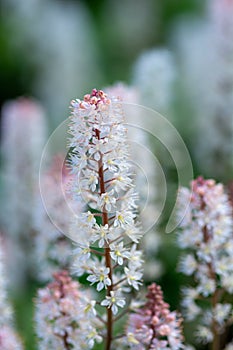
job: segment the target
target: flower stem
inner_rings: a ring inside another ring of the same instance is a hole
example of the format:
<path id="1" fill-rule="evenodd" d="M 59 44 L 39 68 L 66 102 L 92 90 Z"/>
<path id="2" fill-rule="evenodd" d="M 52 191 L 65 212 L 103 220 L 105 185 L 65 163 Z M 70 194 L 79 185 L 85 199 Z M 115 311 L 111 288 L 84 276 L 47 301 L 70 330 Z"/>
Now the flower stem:
<path id="1" fill-rule="evenodd" d="M 219 291 L 217 288 L 217 279 L 216 274 L 213 267 L 212 262 L 211 262 L 207 264 L 209 272 L 209 277 L 215 281 L 216 285 L 216 289 L 212 297 L 211 302 L 212 310 L 214 310 L 218 302 L 219 298 Z M 219 335 L 217 329 L 217 324 L 215 319 L 213 318 L 211 327 L 212 329 L 213 336 L 213 340 L 211 346 L 211 350 L 219 350 L 220 348 L 220 342 Z M 204 242 L 208 242 L 210 238 L 211 237 L 209 232 L 208 231 L 207 226 L 204 226 L 203 230 L 203 234 Z"/>
<path id="2" fill-rule="evenodd" d="M 70 350 L 70 344 L 68 342 L 68 334 L 66 331 L 63 337 L 64 347 L 65 349 Z"/>
<path id="3" fill-rule="evenodd" d="M 107 308 L 107 332 L 106 345 L 105 349 L 110 350 L 111 348 L 112 339 L 113 327 L 113 317 L 111 308 Z M 105 250 L 104 254 L 105 256 L 105 264 L 108 269 L 109 267 L 109 274 L 108 276 L 111 281 L 111 285 L 107 287 L 107 295 L 110 296 L 110 292 L 112 291 L 112 266 L 111 261 L 110 250 L 109 246 L 106 241 L 106 245 L 104 249 Z M 101 154 L 98 164 L 99 181 L 100 187 L 100 194 L 106 193 L 105 192 L 105 183 L 103 165 L 102 156 Z M 108 216 L 107 212 L 103 206 L 102 219 L 102 224 L 103 226 L 108 225 Z M 100 139 L 100 134 L 99 130 L 95 129 L 96 134 L 96 138 Z"/>
<path id="4" fill-rule="evenodd" d="M 212 321 L 212 325 L 213 339 L 212 346 L 211 350 L 219 350 L 220 348 L 220 338 L 218 333 L 217 328 L 216 320 L 214 318 Z M 217 288 L 212 298 L 212 309 L 214 309 L 218 301 L 218 293 L 219 295 Z"/>

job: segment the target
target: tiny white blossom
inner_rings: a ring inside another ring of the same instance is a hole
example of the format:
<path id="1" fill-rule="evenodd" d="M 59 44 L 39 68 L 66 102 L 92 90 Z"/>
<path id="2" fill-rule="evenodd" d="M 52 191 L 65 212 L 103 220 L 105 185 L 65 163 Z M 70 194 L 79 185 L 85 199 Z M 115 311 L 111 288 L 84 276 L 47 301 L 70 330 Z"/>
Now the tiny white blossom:
<path id="1" fill-rule="evenodd" d="M 97 313 L 95 308 L 96 302 L 96 300 L 90 300 L 86 298 L 84 298 L 84 302 L 85 300 L 86 304 L 84 304 L 84 313 L 92 313 L 95 317 Z"/>
<path id="2" fill-rule="evenodd" d="M 187 275 L 192 275 L 196 269 L 198 265 L 196 260 L 192 254 L 188 254 L 181 259 L 179 263 L 179 271 L 180 271 Z"/>
<path id="3" fill-rule="evenodd" d="M 78 247 L 73 251 L 73 255 L 75 255 L 75 258 L 80 262 L 85 262 L 90 258 L 91 254 L 91 250 L 88 244 L 86 246 Z"/>
<path id="4" fill-rule="evenodd" d="M 119 226 L 123 228 L 127 228 L 128 225 L 132 225 L 133 223 L 134 214 L 132 212 L 126 211 L 120 211 L 122 212 L 117 211 L 116 214 L 114 222 L 114 227 L 119 227 Z"/>
<path id="5" fill-rule="evenodd" d="M 114 180 L 110 183 L 113 185 L 114 189 L 117 193 L 121 192 L 122 190 L 124 191 L 128 189 L 131 185 L 132 183 L 132 179 L 129 177 L 127 171 L 115 174 L 114 175 Z"/>
<path id="6" fill-rule="evenodd" d="M 205 297 L 209 296 L 209 295 L 213 294 L 216 289 L 216 282 L 212 279 L 209 278 L 205 276 L 204 275 L 200 282 L 199 286 L 197 288 L 199 293 L 203 295 Z"/>
<path id="7" fill-rule="evenodd" d="M 102 306 L 105 306 L 112 309 L 113 314 L 116 315 L 118 311 L 118 307 L 124 308 L 126 302 L 125 301 L 125 297 L 124 299 L 120 293 L 120 290 L 116 291 L 118 292 L 112 291 L 110 291 L 110 296 L 106 296 L 104 300 L 101 303 Z"/>
<path id="8" fill-rule="evenodd" d="M 96 225 L 93 232 L 94 233 L 93 237 L 93 241 L 94 241 L 98 240 L 98 244 L 99 248 L 103 248 L 106 242 L 107 244 L 108 242 L 108 237 L 110 233 L 111 229 L 108 224 L 107 224 L 103 226 L 101 225 Z"/>
<path id="9" fill-rule="evenodd" d="M 101 209 L 104 209 L 109 212 L 115 208 L 116 200 L 116 198 L 114 196 L 114 192 L 112 189 L 110 192 L 106 192 L 102 194 L 101 195 L 99 198 L 98 204 Z"/>
<path id="10" fill-rule="evenodd" d="M 142 234 L 141 230 L 139 226 L 131 225 L 127 225 L 127 226 L 124 231 L 124 234 L 130 238 L 134 243 L 138 243 L 142 236 Z"/>
<path id="11" fill-rule="evenodd" d="M 133 287 L 133 288 L 137 290 L 139 289 L 139 285 L 141 285 L 142 272 L 125 267 L 124 270 L 129 285 Z"/>
<path id="12" fill-rule="evenodd" d="M 215 307 L 213 311 L 213 316 L 216 321 L 217 321 L 220 326 L 222 326 L 224 325 L 224 321 L 225 323 L 229 317 L 231 312 L 232 312 L 232 305 L 227 303 L 223 304 L 218 303 Z"/>
<path id="13" fill-rule="evenodd" d="M 93 272 L 87 278 L 87 280 L 93 284 L 97 282 L 97 291 L 101 291 L 104 288 L 106 288 L 111 285 L 111 281 L 108 275 L 109 275 L 110 269 L 105 267 L 100 267 L 98 268 L 94 268 Z"/>
<path id="14" fill-rule="evenodd" d="M 142 255 L 142 251 L 137 249 L 137 245 L 135 244 L 133 244 L 131 249 L 130 251 L 130 255 L 128 259 L 129 259 L 129 264 L 128 264 L 130 269 L 136 269 L 141 267 L 143 262 Z"/>
<path id="15" fill-rule="evenodd" d="M 123 265 L 124 259 L 129 259 L 130 255 L 130 252 L 124 247 L 124 243 L 122 242 L 118 243 L 120 244 L 111 244 L 110 247 L 111 251 L 110 254 L 112 259 L 120 265 Z"/>
<path id="16" fill-rule="evenodd" d="M 206 344 L 212 341 L 213 339 L 213 335 L 211 331 L 208 327 L 202 326 L 198 326 L 196 332 L 196 336 L 198 341 L 204 344 Z"/>
<path id="17" fill-rule="evenodd" d="M 98 333 L 96 329 L 92 327 L 91 329 L 90 327 L 89 333 L 87 335 L 87 341 L 88 345 L 92 350 L 93 346 L 94 348 L 95 342 L 100 343 L 101 343 L 103 339 Z"/>
<path id="18" fill-rule="evenodd" d="M 85 169 L 85 179 L 82 180 L 79 185 L 81 188 L 81 190 L 86 189 L 84 188 L 89 189 L 93 192 L 95 191 L 98 184 L 98 175 L 95 171 L 87 169 L 86 171 Z"/>
<path id="19" fill-rule="evenodd" d="M 227 274 L 227 275 L 222 276 L 221 280 L 222 284 L 222 286 L 226 289 L 228 293 L 233 294 L 233 275 L 231 274 L 232 275 Z"/>

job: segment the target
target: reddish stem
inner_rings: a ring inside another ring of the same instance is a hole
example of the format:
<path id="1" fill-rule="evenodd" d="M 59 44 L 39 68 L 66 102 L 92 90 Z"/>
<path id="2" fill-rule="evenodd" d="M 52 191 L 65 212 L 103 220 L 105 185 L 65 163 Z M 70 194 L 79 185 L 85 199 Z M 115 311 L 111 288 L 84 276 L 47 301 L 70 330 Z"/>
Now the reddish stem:
<path id="1" fill-rule="evenodd" d="M 110 350 L 113 336 L 112 334 L 113 332 L 113 317 L 111 308 L 107 308 L 107 332 L 106 345 L 105 349 Z M 105 187 L 104 172 L 103 167 L 102 154 L 98 163 L 98 169 L 100 188 L 100 195 L 105 193 Z M 108 269 L 109 267 L 109 272 L 108 276 L 112 283 L 112 270 L 110 251 L 109 245 L 106 242 L 105 253 L 104 251 L 105 259 L 105 264 Z M 102 214 L 102 225 L 108 225 L 109 219 L 108 221 L 108 216 L 107 212 L 104 206 Z M 107 287 L 107 295 L 110 296 L 110 292 L 112 291 L 112 284 L 111 285 Z M 97 138 L 100 139 L 100 131 L 96 129 L 95 131 L 96 135 Z"/>

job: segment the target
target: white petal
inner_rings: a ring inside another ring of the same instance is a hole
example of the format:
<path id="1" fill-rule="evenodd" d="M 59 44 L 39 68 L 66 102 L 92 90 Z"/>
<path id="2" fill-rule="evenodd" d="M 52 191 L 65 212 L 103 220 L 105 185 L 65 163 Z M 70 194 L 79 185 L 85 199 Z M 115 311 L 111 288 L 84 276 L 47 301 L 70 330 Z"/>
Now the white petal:
<path id="1" fill-rule="evenodd" d="M 102 306 L 109 306 L 109 300 L 104 299 L 101 303 Z"/>

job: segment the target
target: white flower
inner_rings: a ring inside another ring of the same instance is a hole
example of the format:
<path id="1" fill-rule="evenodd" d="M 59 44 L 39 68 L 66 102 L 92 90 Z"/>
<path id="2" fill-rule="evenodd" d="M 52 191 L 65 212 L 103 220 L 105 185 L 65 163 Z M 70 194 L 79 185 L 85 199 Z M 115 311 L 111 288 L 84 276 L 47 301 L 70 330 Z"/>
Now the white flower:
<path id="1" fill-rule="evenodd" d="M 179 271 L 180 271 L 187 275 L 192 275 L 196 269 L 198 265 L 196 260 L 192 254 L 188 254 L 188 255 L 184 257 L 180 260 L 179 267 Z"/>
<path id="2" fill-rule="evenodd" d="M 182 289 L 182 293 L 185 298 L 186 300 L 186 298 L 192 300 L 194 300 L 198 298 L 199 297 L 199 293 L 197 289 L 196 288 L 186 287 Z"/>
<path id="3" fill-rule="evenodd" d="M 83 213 L 82 215 L 83 221 L 85 224 L 87 223 L 89 227 L 93 227 L 96 223 L 96 220 L 94 214 L 92 214 L 89 210 L 87 213 Z"/>
<path id="4" fill-rule="evenodd" d="M 143 260 L 142 257 L 142 251 L 137 249 L 137 245 L 135 244 L 133 244 L 131 249 L 130 251 L 129 262 L 128 264 L 130 269 L 137 269 L 141 267 L 142 267 Z"/>
<path id="5" fill-rule="evenodd" d="M 139 271 L 125 267 L 124 270 L 127 280 L 128 284 L 133 287 L 133 288 L 137 290 L 139 289 L 139 285 L 142 285 L 141 280 L 141 279 L 143 275 L 141 271 Z"/>
<path id="6" fill-rule="evenodd" d="M 217 321 L 220 326 L 223 326 L 225 322 L 226 322 L 229 317 L 231 312 L 232 312 L 232 308 L 231 304 L 227 304 L 227 303 L 222 304 L 218 303 L 215 307 L 213 311 L 213 316 L 216 321 Z"/>
<path id="7" fill-rule="evenodd" d="M 113 179 L 111 183 L 113 186 L 115 191 L 118 192 L 127 190 L 131 185 L 132 184 L 132 180 L 128 174 L 129 173 L 125 171 L 123 172 L 122 172 L 114 174 L 114 181 Z"/>
<path id="8" fill-rule="evenodd" d="M 99 139 L 95 137 L 93 137 L 92 140 L 91 146 L 90 146 L 88 151 L 89 155 L 94 157 L 94 160 L 99 161 L 101 157 L 101 154 L 103 154 L 107 151 L 106 147 L 107 139 Z"/>
<path id="9" fill-rule="evenodd" d="M 213 339 L 213 335 L 210 329 L 204 326 L 198 326 L 195 334 L 199 342 L 204 343 L 202 344 L 206 344 L 212 341 Z"/>
<path id="10" fill-rule="evenodd" d="M 209 295 L 213 294 L 216 289 L 216 282 L 212 279 L 209 278 L 205 276 L 204 275 L 200 282 L 199 286 L 197 288 L 198 292 L 204 296 L 205 297 L 209 296 Z"/>
<path id="11" fill-rule="evenodd" d="M 87 280 L 93 284 L 97 282 L 97 291 L 101 291 L 103 288 L 107 288 L 108 285 L 109 287 L 112 283 L 109 277 L 109 275 L 110 269 L 107 267 L 100 267 L 98 268 L 94 268 L 92 274 L 90 274 L 87 278 Z"/>
<path id="12" fill-rule="evenodd" d="M 192 300 L 187 298 L 182 300 L 182 305 L 184 308 L 184 314 L 186 318 L 188 321 L 192 321 L 195 320 L 196 317 L 201 314 L 201 308 Z"/>
<path id="13" fill-rule="evenodd" d="M 233 271 L 233 267 L 232 265 L 233 261 L 232 256 L 224 256 L 220 258 L 218 259 L 220 260 L 215 261 L 215 269 L 216 273 L 220 276 L 225 276 L 229 279 Z"/>
<path id="14" fill-rule="evenodd" d="M 125 301 L 125 297 L 124 299 L 120 293 L 120 290 L 116 291 L 110 291 L 110 296 L 106 296 L 106 297 L 101 303 L 102 306 L 105 306 L 112 309 L 113 314 L 116 315 L 118 311 L 118 307 L 124 308 L 126 302 Z"/>
<path id="15" fill-rule="evenodd" d="M 221 279 L 222 286 L 226 289 L 228 293 L 233 294 L 233 274 L 231 273 L 232 274 L 223 275 Z"/>
<path id="16" fill-rule="evenodd" d="M 24 232 L 28 238 L 32 216 L 32 210 L 34 198 L 34 189 L 37 189 L 39 165 L 40 165 L 41 153 L 43 149 L 46 138 L 46 126 L 45 115 L 41 105 L 32 99 L 20 98 L 18 100 L 10 101 L 5 104 L 2 109 L 2 127 L 4 131 L 2 143 L 2 153 L 4 156 L 4 177 L 6 189 L 6 204 L 4 207 L 6 211 L 3 218 L 9 233 L 15 236 L 19 233 L 20 227 L 24 227 Z M 12 216 L 15 220 L 11 220 Z"/>
<path id="17" fill-rule="evenodd" d="M 96 225 L 95 228 L 95 234 L 93 236 L 93 241 L 99 240 L 98 241 L 98 246 L 101 248 L 103 248 L 106 242 L 107 244 L 108 242 L 108 237 L 110 233 L 111 229 L 108 224 L 107 224 L 103 226 L 101 225 Z"/>
<path id="18" fill-rule="evenodd" d="M 92 327 L 93 328 L 90 328 L 88 333 L 87 336 L 87 340 L 88 346 L 89 346 L 91 350 L 95 344 L 95 342 L 100 343 L 101 343 L 103 339 L 98 333 L 96 329 Z"/>
<path id="19" fill-rule="evenodd" d="M 188 94 L 189 100 L 188 104 L 191 104 L 194 118 L 189 119 L 191 123 L 193 119 L 195 127 L 189 125 L 190 130 L 195 129 L 195 133 L 192 138 L 196 140 L 194 150 L 198 162 L 200 171 L 204 173 L 228 181 L 232 172 L 232 140 L 233 132 L 232 115 L 233 101 L 232 96 L 233 88 L 233 70 L 232 66 L 233 54 L 232 34 L 233 32 L 233 7 L 231 1 L 224 1 L 214 0 L 207 2 L 207 12 L 202 20 L 192 21 L 186 21 L 180 29 L 178 41 L 175 46 L 179 48 L 179 56 L 181 59 L 183 82 L 185 90 L 182 94 Z M 208 58 L 203 56 L 204 51 L 209 52 Z"/>
<path id="20" fill-rule="evenodd" d="M 216 184 L 214 180 L 210 179 L 206 180 L 201 177 L 191 182 L 191 191 L 181 191 L 179 201 L 182 201 L 182 192 L 185 196 L 185 201 L 189 196 L 191 200 L 186 217 L 181 224 L 181 230 L 178 241 L 181 248 L 189 248 L 190 253 L 180 261 L 180 269 L 183 273 L 193 276 L 196 284 L 194 288 L 189 288 L 184 290 L 184 298 L 181 305 L 185 308 L 185 316 L 189 321 L 193 320 L 202 313 L 202 304 L 197 303 L 198 299 L 205 299 L 205 316 L 200 320 L 198 330 L 196 334 L 197 338 L 204 343 L 210 343 L 213 339 L 213 335 L 210 329 L 220 332 L 224 330 L 225 322 L 231 311 L 231 306 L 225 303 L 222 297 L 221 302 L 216 304 L 214 294 L 221 290 L 232 293 L 233 289 L 232 269 L 232 252 L 231 247 L 233 227 L 232 212 L 232 208 L 225 192 L 222 184 Z"/>
<path id="21" fill-rule="evenodd" d="M 87 246 L 78 247 L 73 251 L 73 255 L 75 255 L 75 259 L 76 257 L 78 263 L 78 261 L 84 263 L 88 260 L 89 260 L 89 259 L 91 255 L 91 250 L 88 244 L 85 245 Z"/>
<path id="22" fill-rule="evenodd" d="M 84 307 L 84 312 L 87 313 L 91 312 L 95 317 L 97 313 L 95 308 L 96 302 L 96 300 L 90 300 L 86 298 L 83 299 L 87 302 L 86 303 Z"/>
<path id="23" fill-rule="evenodd" d="M 69 347 L 79 350 L 83 348 L 83 344 L 87 344 L 87 339 L 91 339 L 87 346 L 83 349 L 91 349 L 94 345 L 95 341 L 101 340 L 97 336 L 97 332 L 93 333 L 97 324 L 96 322 L 94 308 L 96 302 L 89 298 L 89 293 L 79 288 L 79 284 L 71 279 L 66 271 L 62 271 L 55 274 L 54 275 L 55 280 L 46 287 L 38 292 L 38 297 L 36 303 L 36 312 L 35 316 L 36 320 L 36 329 L 39 342 L 39 349 L 43 349 L 43 350 L 51 348 L 56 349 L 63 349 L 65 340 L 69 345 Z"/>
<path id="24" fill-rule="evenodd" d="M 114 190 L 111 190 L 111 191 L 103 193 L 99 198 L 99 200 L 97 204 L 100 208 L 105 210 L 109 212 L 115 208 L 116 200 L 116 198 L 114 196 Z"/>
<path id="25" fill-rule="evenodd" d="M 111 251 L 110 253 L 111 257 L 114 261 L 120 265 L 123 265 L 124 259 L 129 259 L 130 255 L 130 252 L 124 247 L 124 243 L 122 242 L 118 243 L 120 244 L 111 244 L 110 247 Z"/>
<path id="26" fill-rule="evenodd" d="M 82 259 L 82 262 L 79 257 L 80 256 L 75 256 L 74 260 L 73 261 L 71 270 L 73 274 L 75 274 L 77 276 L 81 276 L 89 270 L 89 264 L 88 259 Z M 86 253 L 83 257 L 87 257 Z"/>
<path id="27" fill-rule="evenodd" d="M 124 234 L 130 238 L 134 243 L 138 243 L 139 241 L 142 237 L 142 235 L 143 235 L 140 227 L 135 225 L 127 225 L 127 226 L 124 231 Z"/>
<path id="28" fill-rule="evenodd" d="M 133 223 L 133 219 L 135 215 L 131 212 L 127 211 L 120 211 L 122 212 L 117 211 L 116 214 L 114 222 L 114 227 L 119 227 L 119 226 L 125 229 L 126 229 L 128 225 L 132 225 Z"/>
<path id="29" fill-rule="evenodd" d="M 34 255 L 31 249 L 31 237 L 33 228 L 33 220 L 35 201 L 39 198 L 35 195 L 39 192 L 39 170 L 42 151 L 46 140 L 46 119 L 42 106 L 32 99 L 22 98 L 15 100 L 6 102 L 3 106 L 2 111 L 2 142 L 1 146 L 2 162 L 2 176 L 4 191 L 4 198 L 2 198 L 1 223 L 2 229 L 9 235 L 10 235 L 14 245 L 17 246 L 17 254 L 13 254 L 11 257 L 12 266 L 9 281 L 13 283 L 16 288 L 18 283 L 24 283 L 24 277 L 27 272 L 34 264 Z M 14 269 L 20 264 L 21 269 Z"/>
<path id="30" fill-rule="evenodd" d="M 94 89 L 92 93 L 85 95 L 83 101 L 78 100 L 72 101 L 69 131 L 71 137 L 68 145 L 72 148 L 72 154 L 70 158 L 71 168 L 74 175 L 74 186 L 73 195 L 76 196 L 78 192 L 83 195 L 90 210 L 78 216 L 72 226 L 72 238 L 81 247 L 76 251 L 75 272 L 80 275 L 83 271 L 88 273 L 87 281 L 96 285 L 97 292 L 104 290 L 105 298 L 98 306 L 107 307 L 106 317 L 100 313 L 96 319 L 106 321 L 108 342 L 109 340 L 109 324 L 115 321 L 111 315 L 117 313 L 119 307 L 123 308 L 126 303 L 119 290 L 125 291 L 126 287 L 130 290 L 129 285 L 138 290 L 142 276 L 141 267 L 141 253 L 137 253 L 136 244 L 131 249 L 132 241 L 138 242 L 141 235 L 139 225 L 136 221 L 137 203 L 136 205 L 137 196 L 134 191 L 133 180 L 129 158 L 129 147 L 127 143 L 127 131 L 124 125 L 124 119 L 121 105 L 118 100 L 113 98 L 109 99 L 103 91 Z M 90 334 L 88 338 L 88 344 L 93 347 L 96 335 L 95 330 L 100 329 L 96 327 Z M 84 193 L 77 188 L 80 183 L 83 187 Z M 76 158 L 83 161 L 81 168 Z M 94 313 L 99 313 L 99 307 L 95 307 Z M 92 305 L 88 304 L 86 310 L 92 309 Z M 127 267 L 123 270 L 123 265 L 128 263 Z M 132 237 L 130 243 L 128 238 Z"/>
<path id="31" fill-rule="evenodd" d="M 137 61 L 134 68 L 134 83 L 138 89 L 141 95 L 141 101 L 148 106 L 160 112 L 165 112 L 168 110 L 172 100 L 174 83 L 176 74 L 174 59 L 171 52 L 165 49 L 153 49 L 142 54 Z"/>
<path id="32" fill-rule="evenodd" d="M 98 184 L 98 175 L 95 171 L 87 169 L 85 171 L 85 179 L 83 179 L 81 180 L 79 185 L 81 190 L 86 189 L 90 189 L 93 193 L 96 189 Z"/>

